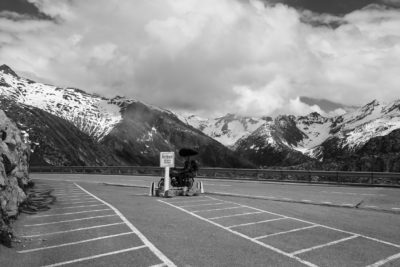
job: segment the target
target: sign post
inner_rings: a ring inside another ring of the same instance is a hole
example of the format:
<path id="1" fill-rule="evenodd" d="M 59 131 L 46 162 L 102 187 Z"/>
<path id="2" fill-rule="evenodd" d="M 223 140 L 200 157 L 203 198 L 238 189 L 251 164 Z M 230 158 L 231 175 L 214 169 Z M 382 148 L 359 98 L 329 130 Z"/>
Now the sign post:
<path id="1" fill-rule="evenodd" d="M 160 152 L 160 167 L 164 167 L 165 168 L 164 187 L 164 195 L 165 197 L 168 193 L 166 192 L 169 190 L 170 186 L 170 179 L 169 174 L 171 166 L 172 167 L 174 167 L 174 158 L 175 160 L 174 152 Z"/>

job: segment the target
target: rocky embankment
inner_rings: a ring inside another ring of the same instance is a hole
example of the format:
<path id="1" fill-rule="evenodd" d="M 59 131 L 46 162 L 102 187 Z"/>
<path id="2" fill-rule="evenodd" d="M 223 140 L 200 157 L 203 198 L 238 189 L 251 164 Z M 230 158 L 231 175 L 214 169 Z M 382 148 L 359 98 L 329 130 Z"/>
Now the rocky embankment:
<path id="1" fill-rule="evenodd" d="M 0 244 L 10 245 L 11 237 L 10 220 L 16 218 L 18 214 L 18 207 L 25 201 L 27 197 L 24 191 L 28 186 L 30 182 L 29 176 L 28 174 L 30 150 L 27 138 L 5 114 L 1 109 L 0 112 Z"/>

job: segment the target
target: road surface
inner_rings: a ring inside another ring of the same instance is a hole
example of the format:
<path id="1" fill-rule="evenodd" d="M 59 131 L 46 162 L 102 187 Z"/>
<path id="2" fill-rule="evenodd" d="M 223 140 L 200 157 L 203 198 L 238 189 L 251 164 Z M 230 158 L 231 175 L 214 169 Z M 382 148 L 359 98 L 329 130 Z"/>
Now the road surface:
<path id="1" fill-rule="evenodd" d="M 294 203 L 255 198 L 208 194 L 198 197 L 155 198 L 147 196 L 149 181 L 156 179 L 147 177 L 74 175 L 35 175 L 37 187 L 54 188 L 58 199 L 51 210 L 33 215 L 22 215 L 16 224 L 17 233 L 22 242 L 11 249 L 0 247 L 1 266 L 131 266 L 400 266 L 400 214 L 373 210 Z M 224 181 L 204 181 L 206 189 L 253 196 L 261 195 L 296 199 L 308 196 L 305 200 L 337 202 L 371 198 L 382 203 L 396 203 L 396 189 L 269 184 L 239 183 Z M 105 186 L 102 182 L 132 184 L 137 184 L 144 187 Z M 353 193 L 338 197 L 339 193 L 325 193 L 328 192 Z"/>

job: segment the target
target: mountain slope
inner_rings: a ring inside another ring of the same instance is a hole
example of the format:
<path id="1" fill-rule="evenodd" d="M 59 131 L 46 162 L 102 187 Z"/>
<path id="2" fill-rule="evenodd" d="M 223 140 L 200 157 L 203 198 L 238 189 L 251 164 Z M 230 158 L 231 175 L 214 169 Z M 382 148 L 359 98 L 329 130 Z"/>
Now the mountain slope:
<path id="1" fill-rule="evenodd" d="M 185 146 L 198 146 L 200 151 L 199 160 L 201 165 L 206 166 L 237 167 L 255 167 L 250 162 L 240 158 L 236 154 L 208 136 L 179 120 L 172 112 L 139 102 L 135 100 L 117 97 L 111 99 L 87 93 L 81 90 L 72 88 L 63 88 L 39 83 L 20 77 L 8 66 L 2 65 L 0 69 L 0 95 L 3 105 L 8 105 L 14 111 L 7 113 L 17 121 L 22 121 L 31 137 L 32 141 L 41 144 L 34 164 L 69 165 L 159 165 L 159 151 L 176 151 Z M 24 116 L 29 119 L 24 122 Z M 74 154 L 74 148 L 79 151 Z M 177 159 L 178 164 L 183 159 Z M 70 157 L 66 156 L 69 150 Z"/>
<path id="2" fill-rule="evenodd" d="M 226 116 L 213 119 L 204 119 L 194 115 L 185 118 L 185 121 L 190 125 L 197 129 L 226 146 L 232 148 L 238 140 L 244 137 L 249 135 L 266 122 L 273 119 L 267 117 L 263 118 L 248 117 L 231 114 L 224 115 Z"/>
<path id="3" fill-rule="evenodd" d="M 400 99 L 389 104 L 382 104 L 376 101 L 369 103 L 353 112 L 332 118 L 326 118 L 317 113 L 312 113 L 307 116 L 293 117 L 295 116 L 279 116 L 275 121 L 263 125 L 249 136 L 238 141 L 237 147 L 237 151 L 242 155 L 252 159 L 257 158 L 256 163 L 263 166 L 301 164 L 313 158 L 322 161 L 327 161 L 338 160 L 342 157 L 351 158 L 365 157 L 366 155 L 361 152 L 369 145 L 382 137 L 388 137 L 390 139 L 391 133 L 400 129 Z M 372 149 L 367 149 L 372 157 L 383 152 Z M 298 161 L 291 161 L 283 160 L 294 154 Z M 308 157 L 300 156 L 294 152 L 297 151 Z M 280 127 L 283 121 L 285 127 Z M 397 138 L 395 133 L 391 138 Z M 395 139 L 391 142 L 397 142 Z"/>

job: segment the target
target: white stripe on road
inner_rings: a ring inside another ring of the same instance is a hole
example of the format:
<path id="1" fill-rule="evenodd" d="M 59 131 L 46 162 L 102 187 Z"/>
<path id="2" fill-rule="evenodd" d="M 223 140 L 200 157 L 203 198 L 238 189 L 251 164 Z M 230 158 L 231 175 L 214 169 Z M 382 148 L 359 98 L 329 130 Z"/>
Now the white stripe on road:
<path id="1" fill-rule="evenodd" d="M 26 236 L 20 236 L 23 238 L 29 238 L 43 236 L 57 234 L 67 233 L 71 232 L 87 230 L 91 229 L 107 227 L 117 225 L 121 225 L 125 223 L 121 222 L 118 222 L 120 223 L 114 223 L 110 224 L 100 225 L 88 227 L 72 229 L 64 231 L 50 232 L 39 234 L 32 235 Z"/>
<path id="2" fill-rule="evenodd" d="M 292 255 L 296 255 L 307 252 L 317 249 L 329 246 L 336 244 L 353 239 L 359 237 L 358 235 L 354 235 L 338 240 L 334 241 L 324 244 L 312 247 L 305 249 L 299 250 L 291 253 Z"/>
<path id="3" fill-rule="evenodd" d="M 260 211 L 256 212 L 252 212 L 244 213 L 229 215 L 216 217 L 210 218 L 206 218 L 209 220 L 215 220 L 223 218 L 233 217 L 240 216 L 255 214 L 263 213 L 264 212 L 259 212 Z"/>
<path id="4" fill-rule="evenodd" d="M 85 192 L 92 196 L 99 201 L 103 203 L 113 210 L 135 234 L 139 237 L 142 241 L 159 259 L 167 265 L 171 267 L 176 267 L 176 265 L 165 255 L 140 232 L 133 224 L 129 222 L 126 218 L 120 211 L 110 204 L 99 198 L 93 194 L 83 188 L 79 185 L 75 183 L 74 182 L 75 185 Z"/>
<path id="5" fill-rule="evenodd" d="M 257 240 L 259 239 L 262 239 L 267 237 L 279 235 L 295 232 L 316 227 L 318 227 L 318 225 L 310 225 L 312 226 L 308 226 L 294 229 L 286 231 L 279 232 L 270 234 L 257 237 L 253 238 Z"/>
<path id="6" fill-rule="evenodd" d="M 251 225 L 264 223 L 269 222 L 285 219 L 287 219 L 287 217 L 282 217 L 273 219 L 266 220 L 253 222 L 250 223 L 246 223 L 234 225 L 228 227 L 226 227 L 230 229 L 235 227 L 246 226 Z"/>
<path id="7" fill-rule="evenodd" d="M 158 201 L 166 204 L 176 208 L 193 216 L 201 220 L 205 221 L 230 232 L 243 238 L 251 241 L 259 245 L 269 249 L 283 255 L 296 260 L 310 267 L 318 267 L 318 266 L 310 262 L 304 260 L 298 257 L 285 252 L 281 250 L 261 242 L 253 239 L 248 236 L 236 231 L 235 231 L 208 219 L 200 216 L 194 213 L 188 211 L 178 206 L 173 205 L 168 202 L 162 200 L 158 200 Z"/>
<path id="8" fill-rule="evenodd" d="M 89 239 L 73 242 L 50 246 L 42 247 L 33 249 L 29 249 L 25 250 L 17 251 L 19 253 L 27 253 L 50 249 L 55 248 L 61 247 L 78 244 L 94 241 L 111 238 L 121 236 L 127 235 L 134 234 L 133 232 L 127 232 L 123 233 L 105 236 Z"/>
<path id="9" fill-rule="evenodd" d="M 385 259 L 379 261 L 373 264 L 366 266 L 369 267 L 378 267 L 383 265 L 389 262 L 400 258 L 400 253 L 393 255 Z"/>
<path id="10" fill-rule="evenodd" d="M 400 210 L 400 208 L 395 208 L 397 207 L 391 209 L 395 210 Z"/>
<path id="11" fill-rule="evenodd" d="M 126 249 L 110 252 L 82 258 L 76 259 L 74 260 L 61 262 L 44 266 L 41 267 L 53 267 L 65 265 L 80 262 L 90 260 L 102 257 L 118 254 L 122 253 L 136 250 L 148 247 L 145 245 L 141 245 L 143 246 L 134 247 Z"/>
<path id="12" fill-rule="evenodd" d="M 100 209 L 98 210 L 91 210 L 75 212 L 64 213 L 54 214 L 38 215 L 31 216 L 31 218 L 38 218 L 45 217 L 58 216 L 62 216 L 76 214 L 84 213 L 95 212 L 111 210 L 112 209 Z"/>
<path id="13" fill-rule="evenodd" d="M 214 211 L 227 210 L 241 208 L 241 206 L 236 206 L 234 207 L 230 207 L 224 208 L 214 209 L 204 210 L 200 210 L 190 211 L 194 213 L 205 212 Z"/>
<path id="14" fill-rule="evenodd" d="M 74 208 L 93 207 L 98 206 L 102 206 L 105 204 L 97 204 L 93 205 L 87 205 L 75 206 L 60 208 L 52 208 L 52 210 L 68 209 Z"/>
<path id="15" fill-rule="evenodd" d="M 81 218 L 76 219 L 66 220 L 61 221 L 51 222 L 37 224 L 23 225 L 26 227 L 35 226 L 39 226 L 55 224 L 62 223 L 78 221 L 87 220 L 97 218 L 101 218 L 117 216 L 116 214 L 110 214 L 112 215 L 107 215 L 97 216 Z"/>
<path id="16" fill-rule="evenodd" d="M 56 196 L 72 196 L 73 197 L 74 196 L 87 195 L 86 193 L 72 193 L 70 194 L 54 194 L 54 196 L 58 197 Z M 62 198 L 64 197 L 60 197 Z"/>
<path id="17" fill-rule="evenodd" d="M 227 204 L 224 202 L 218 202 L 216 203 L 211 203 L 203 204 L 191 205 L 179 206 L 183 208 L 191 207 L 206 206 L 212 205 L 216 205 Z"/>
<path id="18" fill-rule="evenodd" d="M 89 201 L 73 202 L 72 202 L 67 203 L 69 202 L 62 203 L 58 203 L 61 205 L 66 205 L 75 204 L 88 203 L 99 202 L 96 200 L 87 200 Z"/>

